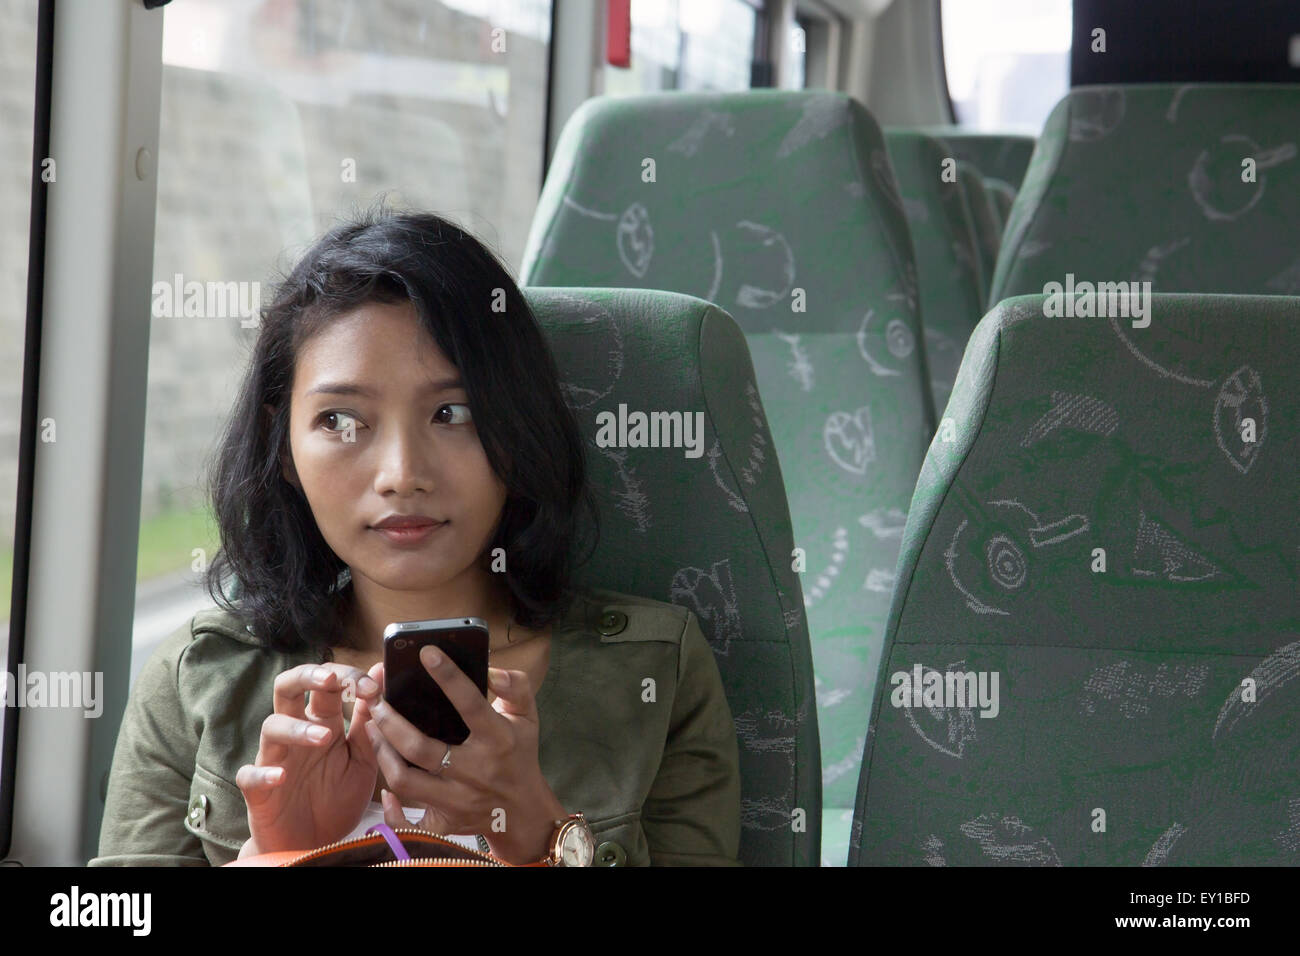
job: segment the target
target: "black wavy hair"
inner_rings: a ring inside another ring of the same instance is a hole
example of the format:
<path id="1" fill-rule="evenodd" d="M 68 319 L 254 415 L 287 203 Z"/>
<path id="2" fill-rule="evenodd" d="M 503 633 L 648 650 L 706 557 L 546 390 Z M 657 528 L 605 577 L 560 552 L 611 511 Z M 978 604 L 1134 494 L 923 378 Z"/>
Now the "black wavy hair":
<path id="1" fill-rule="evenodd" d="M 289 406 L 296 360 L 305 342 L 337 317 L 367 303 L 412 303 L 422 326 L 459 371 L 488 462 L 508 490 L 500 521 L 485 554 L 503 547 L 512 614 L 526 628 L 546 627 L 567 609 L 572 571 L 580 562 L 575 553 L 585 530 L 598 537 L 596 506 L 587 483 L 583 441 L 576 421 L 562 394 L 556 364 L 531 309 L 505 268 L 483 244 L 453 223 L 430 213 L 392 213 L 381 205 L 332 229 L 316 242 L 278 286 L 272 303 L 262 310 L 262 322 L 245 375 L 209 469 L 208 489 L 222 544 L 205 573 L 205 585 L 216 604 L 235 614 L 267 649 L 288 652 L 318 649 L 322 661 L 331 659 L 330 647 L 350 646 L 346 628 L 355 600 L 347 566 L 324 541 L 303 493 L 283 478 L 281 455 L 289 458 Z M 224 585 L 232 579 L 232 601 Z"/>

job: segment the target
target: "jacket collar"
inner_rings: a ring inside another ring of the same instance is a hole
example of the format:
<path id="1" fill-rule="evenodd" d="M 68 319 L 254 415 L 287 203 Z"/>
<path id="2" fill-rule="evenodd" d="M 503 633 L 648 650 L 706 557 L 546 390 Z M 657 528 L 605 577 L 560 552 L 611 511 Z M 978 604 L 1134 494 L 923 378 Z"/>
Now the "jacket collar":
<path id="1" fill-rule="evenodd" d="M 262 644 L 247 625 L 235 614 L 221 607 L 214 607 L 199 611 L 193 616 L 192 635 L 197 636 L 203 633 L 216 633 L 241 643 L 260 648 Z M 571 600 L 566 610 L 552 625 L 552 639 L 561 632 L 593 630 L 600 611 L 600 605 L 587 596 L 584 588 L 569 588 Z"/>

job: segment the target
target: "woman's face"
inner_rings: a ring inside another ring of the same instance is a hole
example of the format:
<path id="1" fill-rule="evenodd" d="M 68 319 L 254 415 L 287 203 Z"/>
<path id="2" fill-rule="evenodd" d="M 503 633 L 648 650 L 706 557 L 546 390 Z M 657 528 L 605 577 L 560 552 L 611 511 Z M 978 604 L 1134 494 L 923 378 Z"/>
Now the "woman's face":
<path id="1" fill-rule="evenodd" d="M 388 590 L 429 591 L 478 574 L 478 561 L 494 535 L 508 493 L 491 468 L 478 436 L 458 371 L 419 324 L 414 307 L 410 304 L 368 303 L 333 320 L 300 349 L 292 387 L 290 426 L 291 461 L 283 460 L 286 478 L 302 489 L 324 539 L 352 573 Z M 442 524 L 418 541 L 395 542 L 372 526 L 394 513 L 425 515 Z"/>

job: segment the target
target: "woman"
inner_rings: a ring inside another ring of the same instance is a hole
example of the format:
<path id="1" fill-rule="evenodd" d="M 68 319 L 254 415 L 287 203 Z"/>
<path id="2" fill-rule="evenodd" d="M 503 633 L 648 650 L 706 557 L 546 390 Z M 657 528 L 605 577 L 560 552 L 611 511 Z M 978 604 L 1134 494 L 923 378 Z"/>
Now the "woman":
<path id="1" fill-rule="evenodd" d="M 419 825 L 518 864 L 541 861 L 597 864 L 736 864 L 739 838 L 739 773 L 735 732 L 715 661 L 692 613 L 658 601 L 569 586 L 578 530 L 594 512 L 585 482 L 581 435 L 561 392 L 554 362 L 526 301 L 498 261 L 477 240 L 437 216 L 377 214 L 333 229 L 304 256 L 266 310 L 252 360 L 218 453 L 211 489 L 223 545 L 207 573 L 208 590 L 221 607 L 199 613 L 155 651 L 134 686 L 118 736 L 96 864 L 217 864 L 271 850 L 308 849 L 360 834 L 373 823 Z M 425 649 L 421 660 L 471 728 L 465 743 L 452 746 L 422 734 L 383 700 L 382 633 L 390 622 L 473 616 L 486 621 L 491 635 L 487 699 L 455 665 Z M 423 524 L 424 531 L 393 531 L 392 523 Z M 223 585 L 229 577 L 239 592 L 232 604 Z"/>

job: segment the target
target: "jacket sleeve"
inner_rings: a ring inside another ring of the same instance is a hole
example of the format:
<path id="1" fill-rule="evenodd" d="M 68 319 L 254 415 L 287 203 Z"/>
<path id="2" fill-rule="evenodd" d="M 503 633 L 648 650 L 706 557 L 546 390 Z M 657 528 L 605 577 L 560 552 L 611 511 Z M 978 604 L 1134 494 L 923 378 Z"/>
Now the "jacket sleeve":
<path id="1" fill-rule="evenodd" d="M 680 644 L 677 680 L 668 736 L 659 769 L 642 810 L 642 824 L 649 846 L 651 865 L 703 865 L 738 866 L 740 832 L 740 779 L 737 736 L 717 664 L 694 614 L 689 614 Z"/>
<path id="2" fill-rule="evenodd" d="M 190 623 L 166 640 L 144 665 L 131 691 L 118 733 L 100 832 L 99 854 L 88 866 L 210 865 L 199 839 L 184 827 L 199 740 L 180 699 L 177 679 L 182 658 L 191 638 Z"/>

